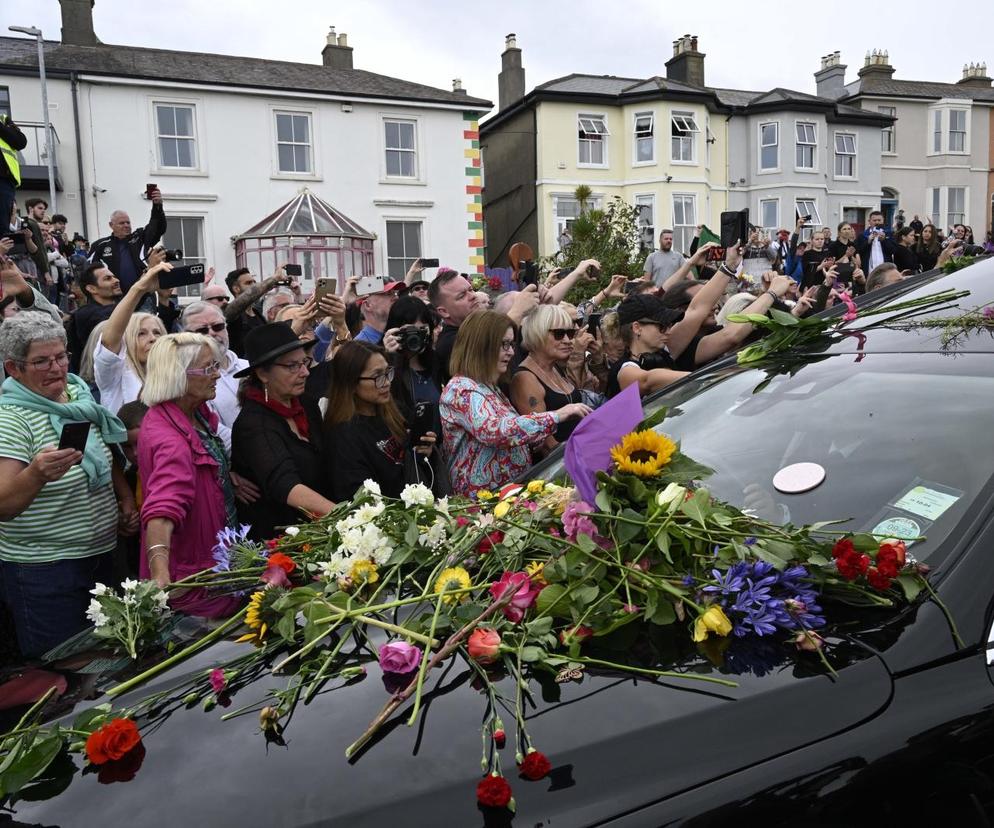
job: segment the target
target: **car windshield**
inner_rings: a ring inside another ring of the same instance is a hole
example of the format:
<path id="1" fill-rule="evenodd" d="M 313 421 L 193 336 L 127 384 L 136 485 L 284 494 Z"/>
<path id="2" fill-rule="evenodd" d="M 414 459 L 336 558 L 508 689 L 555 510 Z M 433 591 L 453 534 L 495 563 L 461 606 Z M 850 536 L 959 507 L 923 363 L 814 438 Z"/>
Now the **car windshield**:
<path id="1" fill-rule="evenodd" d="M 989 358 L 981 355 L 871 354 L 854 363 L 851 355 L 822 357 L 783 373 L 728 366 L 703 375 L 645 405 L 647 415 L 665 404 L 670 411 L 658 430 L 680 441 L 682 452 L 716 471 L 705 483 L 717 497 L 775 522 L 798 525 L 830 520 L 846 520 L 835 529 L 910 538 L 927 536 L 910 548 L 915 558 L 922 561 L 937 550 L 989 481 L 994 450 L 994 430 L 990 425 L 989 402 L 994 391 Z M 824 481 L 805 493 L 788 494 L 774 488 L 774 474 L 796 463 L 814 463 L 824 469 Z M 553 479 L 561 470 L 561 462 L 539 475 Z"/>

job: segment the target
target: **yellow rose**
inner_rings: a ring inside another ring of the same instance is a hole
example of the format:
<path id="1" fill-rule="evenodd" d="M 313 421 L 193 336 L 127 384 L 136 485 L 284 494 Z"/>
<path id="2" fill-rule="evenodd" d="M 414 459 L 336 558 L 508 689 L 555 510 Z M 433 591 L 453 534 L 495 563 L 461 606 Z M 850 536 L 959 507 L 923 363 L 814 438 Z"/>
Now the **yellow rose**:
<path id="1" fill-rule="evenodd" d="M 501 501 L 495 506 L 493 513 L 496 518 L 502 518 L 509 512 L 512 504 L 510 501 Z"/>
<path id="2" fill-rule="evenodd" d="M 719 636 L 727 636 L 732 630 L 732 625 L 720 606 L 712 605 L 706 609 L 704 613 L 697 618 L 694 625 L 693 642 L 700 642 L 705 641 L 710 633 L 714 633 Z"/>
<path id="3" fill-rule="evenodd" d="M 477 492 L 477 499 L 481 501 L 488 501 L 494 498 L 494 494 L 488 491 L 481 490 Z"/>
<path id="4" fill-rule="evenodd" d="M 540 494 L 544 489 L 545 485 L 544 481 L 540 480 L 534 480 L 529 482 L 527 486 L 527 491 L 532 494 Z"/>

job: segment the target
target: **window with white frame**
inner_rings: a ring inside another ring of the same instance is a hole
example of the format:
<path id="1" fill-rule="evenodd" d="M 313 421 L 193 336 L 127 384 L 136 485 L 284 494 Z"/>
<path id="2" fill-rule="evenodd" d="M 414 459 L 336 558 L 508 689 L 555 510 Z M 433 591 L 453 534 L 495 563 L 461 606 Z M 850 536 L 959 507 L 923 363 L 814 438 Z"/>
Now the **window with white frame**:
<path id="1" fill-rule="evenodd" d="M 204 217 L 192 217 L 176 216 L 170 213 L 166 230 L 161 240 L 163 247 L 169 250 L 179 249 L 183 251 L 183 264 L 206 264 L 206 257 L 204 237 Z M 195 285 L 181 286 L 176 289 L 179 296 L 199 296 L 204 285 L 196 284 Z"/>
<path id="2" fill-rule="evenodd" d="M 881 129 L 881 153 L 892 154 L 896 153 L 896 140 L 895 127 L 893 123 L 890 125 Z M 878 106 L 877 109 L 881 114 L 896 117 L 896 107 L 892 106 Z"/>
<path id="3" fill-rule="evenodd" d="M 275 112 L 277 154 L 278 172 L 288 174 L 313 174 L 312 154 L 311 114 L 304 112 Z"/>
<path id="4" fill-rule="evenodd" d="M 610 134 L 607 127 L 605 115 L 578 115 L 578 161 L 580 165 L 606 166 L 607 160 L 606 143 Z"/>
<path id="5" fill-rule="evenodd" d="M 635 200 L 635 205 L 639 212 L 638 220 L 640 247 L 645 250 L 653 250 L 655 243 L 655 195 L 648 194 L 646 195 L 636 195 Z"/>
<path id="6" fill-rule="evenodd" d="M 696 136 L 699 132 L 694 114 L 690 112 L 673 112 L 671 116 L 671 160 L 679 162 L 694 162 L 696 158 Z"/>
<path id="7" fill-rule="evenodd" d="M 949 112 L 949 140 L 948 151 L 952 153 L 961 153 L 966 151 L 966 124 L 967 114 L 966 110 L 958 109 L 951 109 Z"/>
<path id="8" fill-rule="evenodd" d="M 935 109 L 933 112 L 933 134 L 932 149 L 933 153 L 940 153 L 942 150 L 942 109 Z"/>
<path id="9" fill-rule="evenodd" d="M 856 173 L 856 136 L 852 133 L 835 133 L 835 177 L 854 178 Z"/>
<path id="10" fill-rule="evenodd" d="M 395 221 L 387 220 L 386 225 L 386 252 L 388 276 L 392 280 L 403 280 L 408 270 L 415 260 L 422 256 L 422 221 Z"/>
<path id="11" fill-rule="evenodd" d="M 796 149 L 795 168 L 800 169 L 811 170 L 815 169 L 815 152 L 817 143 L 816 136 L 816 124 L 807 122 L 799 122 L 795 124 L 796 130 Z"/>
<path id="12" fill-rule="evenodd" d="M 772 237 L 779 229 L 779 199 L 762 199 L 759 201 L 760 215 L 760 220 L 763 230 Z"/>
<path id="13" fill-rule="evenodd" d="M 808 226 L 820 227 L 822 223 L 815 199 L 799 198 L 795 200 L 795 206 L 796 218 L 804 218 Z"/>
<path id="14" fill-rule="evenodd" d="M 650 112 L 635 113 L 634 119 L 635 163 L 650 163 L 654 161 L 654 114 Z"/>
<path id="15" fill-rule="evenodd" d="M 966 219 L 965 207 L 966 201 L 966 189 L 963 187 L 949 187 L 947 190 L 947 226 L 953 226 L 956 224 L 964 224 Z"/>
<path id="16" fill-rule="evenodd" d="M 195 169 L 199 166 L 196 142 L 196 113 L 194 105 L 155 102 L 154 107 L 160 168 Z"/>
<path id="17" fill-rule="evenodd" d="M 673 199 L 673 225 L 674 249 L 686 255 L 689 251 L 696 229 L 696 196 L 692 194 L 674 194 Z"/>
<path id="18" fill-rule="evenodd" d="M 779 168 L 779 122 L 774 122 L 760 124 L 760 171 L 775 170 Z"/>
<path id="19" fill-rule="evenodd" d="M 417 139 L 417 123 L 413 120 L 385 118 L 384 124 L 386 175 L 390 177 L 405 178 L 418 178 Z"/>
<path id="20" fill-rule="evenodd" d="M 941 188 L 933 188 L 931 192 L 931 205 L 930 218 L 934 226 L 941 226 Z"/>

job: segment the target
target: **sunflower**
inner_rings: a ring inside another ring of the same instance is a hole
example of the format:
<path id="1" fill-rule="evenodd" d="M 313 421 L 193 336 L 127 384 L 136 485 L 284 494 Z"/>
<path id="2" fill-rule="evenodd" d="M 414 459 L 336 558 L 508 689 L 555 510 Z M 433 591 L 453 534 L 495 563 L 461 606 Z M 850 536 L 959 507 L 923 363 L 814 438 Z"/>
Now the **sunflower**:
<path id="1" fill-rule="evenodd" d="M 665 465 L 669 463 L 672 455 L 676 449 L 676 444 L 666 436 L 650 430 L 629 433 L 624 436 L 620 444 L 612 448 L 610 453 L 616 465 L 617 471 L 631 473 L 645 478 L 658 476 Z"/>
<path id="2" fill-rule="evenodd" d="M 440 593 L 468 588 L 472 586 L 471 578 L 467 570 L 459 566 L 444 569 L 439 576 L 435 584 L 435 592 Z M 447 603 L 456 603 L 464 599 L 462 595 L 443 595 L 442 600 Z"/>
<path id="3" fill-rule="evenodd" d="M 251 596 L 246 612 L 244 623 L 252 631 L 238 638 L 236 642 L 251 642 L 257 646 L 261 646 L 271 626 L 277 619 L 272 612 L 272 604 L 287 591 L 278 587 L 257 591 Z"/>
<path id="4" fill-rule="evenodd" d="M 354 562 L 350 570 L 349 576 L 352 582 L 356 584 L 373 584 L 379 580 L 378 569 L 375 563 L 371 561 L 363 559 L 359 559 Z"/>

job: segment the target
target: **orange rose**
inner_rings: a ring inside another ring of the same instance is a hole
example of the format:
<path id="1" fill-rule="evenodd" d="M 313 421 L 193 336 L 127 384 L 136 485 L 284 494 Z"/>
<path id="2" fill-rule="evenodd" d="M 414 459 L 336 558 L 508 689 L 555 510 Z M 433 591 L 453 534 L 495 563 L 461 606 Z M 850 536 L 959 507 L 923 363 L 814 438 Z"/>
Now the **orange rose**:
<path id="1" fill-rule="evenodd" d="M 278 566 L 287 574 L 291 573 L 295 570 L 296 566 L 295 562 L 288 556 L 282 553 L 277 552 L 268 557 L 268 567 Z"/>
<path id="2" fill-rule="evenodd" d="M 92 733 L 87 739 L 85 748 L 88 760 L 95 765 L 100 765 L 112 760 L 119 760 L 135 747 L 141 740 L 140 732 L 133 720 L 119 718 L 111 721 Z"/>
<path id="3" fill-rule="evenodd" d="M 497 659 L 500 649 L 501 637 L 497 631 L 487 628 L 477 628 L 470 634 L 467 644 L 469 656 L 481 664 L 491 664 Z"/>

